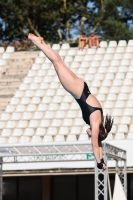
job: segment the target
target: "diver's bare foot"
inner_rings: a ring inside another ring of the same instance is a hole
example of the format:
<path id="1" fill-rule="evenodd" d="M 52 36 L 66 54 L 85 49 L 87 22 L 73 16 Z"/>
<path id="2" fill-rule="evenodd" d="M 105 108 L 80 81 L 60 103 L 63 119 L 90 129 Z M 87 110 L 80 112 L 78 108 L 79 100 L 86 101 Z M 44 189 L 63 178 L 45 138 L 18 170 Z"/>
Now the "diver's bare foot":
<path id="1" fill-rule="evenodd" d="M 44 43 L 44 41 L 42 37 L 38 37 L 31 33 L 29 33 L 28 38 L 28 39 L 32 41 L 32 44 L 33 42 L 36 46 L 38 43 Z"/>

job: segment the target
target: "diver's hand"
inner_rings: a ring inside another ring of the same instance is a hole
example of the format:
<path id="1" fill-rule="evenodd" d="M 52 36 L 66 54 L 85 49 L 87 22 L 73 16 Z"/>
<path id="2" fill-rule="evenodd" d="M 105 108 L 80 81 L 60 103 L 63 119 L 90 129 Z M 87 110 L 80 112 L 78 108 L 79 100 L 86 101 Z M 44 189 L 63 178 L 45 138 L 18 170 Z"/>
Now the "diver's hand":
<path id="1" fill-rule="evenodd" d="M 107 167 L 105 163 L 99 162 L 101 163 L 97 163 L 97 167 L 100 169 L 107 170 Z"/>

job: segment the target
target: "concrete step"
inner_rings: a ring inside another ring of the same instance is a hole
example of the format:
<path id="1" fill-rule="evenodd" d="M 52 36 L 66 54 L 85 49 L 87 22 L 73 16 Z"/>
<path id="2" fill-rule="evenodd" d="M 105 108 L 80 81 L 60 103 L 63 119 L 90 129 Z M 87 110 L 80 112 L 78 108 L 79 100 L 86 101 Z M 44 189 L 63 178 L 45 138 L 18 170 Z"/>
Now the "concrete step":
<path id="1" fill-rule="evenodd" d="M 9 78 L 11 77 L 7 78 L 6 78 L 4 74 L 0 80 L 0 86 L 2 83 L 13 82 L 21 82 L 21 79 L 19 78 Z"/>
<path id="2" fill-rule="evenodd" d="M 15 58 L 12 54 L 12 56 L 10 56 L 9 60 L 13 62 L 16 62 L 17 60 L 21 61 L 22 59 L 22 61 L 27 60 L 34 60 L 39 56 L 32 56 L 26 55 L 22 56 L 24 55 L 18 56 L 16 57 L 15 55 Z M 44 56 L 44 58 L 45 58 L 45 57 Z"/>
<path id="3" fill-rule="evenodd" d="M 5 86 L 0 86 L 0 91 L 9 90 L 15 90 L 15 91 L 19 88 L 19 84 L 18 86 L 14 85 L 9 85 Z"/>
<path id="4" fill-rule="evenodd" d="M 18 89 L 23 80 L 28 73 L 32 65 L 35 61 L 36 57 L 38 57 L 40 51 L 36 52 L 29 52 L 25 51 L 27 52 L 15 52 L 11 54 L 11 57 L 8 61 L 7 59 L 7 64 L 4 68 L 1 74 L 0 81 L 0 116 L 2 112 L 3 113 L 6 108 L 7 104 L 8 105 L 15 93 Z"/>
<path id="5" fill-rule="evenodd" d="M 30 58 L 18 59 L 12 59 L 12 58 L 8 60 L 8 62 L 11 66 L 12 65 L 16 63 L 19 64 L 20 63 L 24 64 L 23 65 L 27 63 L 31 63 L 35 61 L 35 58 L 32 58 L 28 59 Z"/>
<path id="6" fill-rule="evenodd" d="M 31 67 L 34 62 L 32 63 L 27 63 L 21 62 L 23 63 L 18 62 L 17 63 L 13 63 L 12 65 L 12 63 L 8 63 L 6 66 L 6 69 L 11 68 L 9 69 L 14 68 L 23 68 L 21 67 L 26 68 L 31 68 Z"/>
<path id="7" fill-rule="evenodd" d="M 6 97 L 1 98 L 3 97 L 0 97 L 0 106 L 1 104 L 1 103 L 5 103 L 5 105 L 7 101 L 7 103 L 10 102 L 11 98 L 12 97 L 5 98 Z"/>
<path id="8" fill-rule="evenodd" d="M 1 96 L 6 95 L 11 95 L 11 96 L 17 91 L 15 90 L 10 90 L 12 89 L 8 90 L 7 89 L 5 90 L 0 90 L 0 96 L 3 95 Z"/>
<path id="9" fill-rule="evenodd" d="M 14 75 L 16 74 L 12 75 L 7 75 L 5 73 L 1 80 L 4 79 L 18 79 L 23 80 L 24 78 L 27 74 L 18 74 Z"/>
<path id="10" fill-rule="evenodd" d="M 8 102 L 0 102 L 0 106 L 4 107 L 3 108 L 3 112 L 5 110 L 7 105 L 10 103 Z"/>
<path id="11" fill-rule="evenodd" d="M 2 82 L 1 80 L 0 84 L 0 88 L 6 88 L 10 86 L 17 86 L 18 87 L 22 82 L 22 80 L 18 80 L 16 81 L 12 80 L 14 81 L 9 80 Z"/>
<path id="12" fill-rule="evenodd" d="M 0 98 L 0 99 L 4 99 L 7 98 L 8 99 L 13 97 L 15 95 L 13 94 L 4 94 L 2 95 L 1 93 Z"/>
<path id="13" fill-rule="evenodd" d="M 39 55 L 40 51 L 22 51 L 20 52 L 16 52 L 12 53 L 11 58 L 35 58 Z"/>
<path id="14" fill-rule="evenodd" d="M 22 68 L 10 68 L 10 70 L 6 70 L 5 75 L 11 75 L 24 74 L 28 74 L 28 72 L 30 68 L 20 69 Z M 12 71 L 12 69 L 13 69 L 13 70 Z"/>
<path id="15" fill-rule="evenodd" d="M 5 106 L 0 105 L 0 112 L 5 110 Z"/>
<path id="16" fill-rule="evenodd" d="M 0 102 L 0 106 L 4 108 L 0 111 L 4 112 L 6 108 L 9 103 L 10 102 Z"/>
<path id="17" fill-rule="evenodd" d="M 6 73 L 9 72 L 21 72 L 26 71 L 26 72 L 30 70 L 31 67 L 26 67 L 28 68 L 24 67 L 19 68 L 15 67 L 9 68 L 11 67 L 7 68 L 6 69 Z"/>
<path id="18" fill-rule="evenodd" d="M 28 59 L 19 59 L 13 60 L 15 59 L 9 59 L 7 63 L 7 66 L 10 66 L 10 68 L 14 68 L 15 67 L 19 68 L 24 67 L 31 67 L 32 65 L 35 61 L 35 59 L 31 59 L 27 58 Z"/>

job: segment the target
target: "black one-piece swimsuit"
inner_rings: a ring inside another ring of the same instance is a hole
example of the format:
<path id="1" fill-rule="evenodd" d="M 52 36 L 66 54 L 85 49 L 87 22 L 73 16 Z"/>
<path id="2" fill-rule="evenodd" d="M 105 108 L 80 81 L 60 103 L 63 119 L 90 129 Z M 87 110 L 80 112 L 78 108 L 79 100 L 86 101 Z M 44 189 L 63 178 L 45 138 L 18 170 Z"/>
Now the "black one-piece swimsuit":
<path id="1" fill-rule="evenodd" d="M 92 113 L 97 110 L 100 110 L 101 112 L 101 116 L 103 116 L 103 113 L 102 108 L 90 106 L 90 105 L 86 103 L 86 100 L 91 93 L 89 89 L 87 84 L 86 83 L 85 81 L 84 84 L 84 88 L 81 96 L 80 99 L 76 99 L 75 97 L 75 99 L 79 105 L 81 109 L 82 113 L 82 116 L 84 120 L 86 123 L 86 124 L 90 125 L 90 121 L 89 118 L 91 114 Z"/>

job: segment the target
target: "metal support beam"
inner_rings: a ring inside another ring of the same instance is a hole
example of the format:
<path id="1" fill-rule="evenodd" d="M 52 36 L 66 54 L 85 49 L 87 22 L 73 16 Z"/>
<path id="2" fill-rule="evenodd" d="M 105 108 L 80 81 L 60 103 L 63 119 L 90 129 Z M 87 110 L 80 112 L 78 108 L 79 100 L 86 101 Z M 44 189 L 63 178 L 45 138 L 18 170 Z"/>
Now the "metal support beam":
<path id="1" fill-rule="evenodd" d="M 118 160 L 120 161 L 116 160 L 116 173 L 117 173 L 119 177 L 124 190 L 126 197 L 127 195 L 127 177 L 126 164 L 126 160 L 122 161 L 124 160 Z"/>
<path id="2" fill-rule="evenodd" d="M 97 162 L 95 162 L 95 200 L 99 200 L 99 199 L 101 196 L 104 197 L 104 200 L 107 200 L 107 185 L 106 181 L 107 171 L 104 172 L 103 170 L 99 170 L 97 167 Z"/>
<path id="3" fill-rule="evenodd" d="M 97 167 L 97 162 L 95 162 L 95 200 L 99 200 L 100 196 L 102 196 L 104 200 L 107 200 L 107 195 L 108 191 L 106 190 L 108 190 L 107 183 L 107 170 L 103 171 L 104 170 L 99 170 Z M 103 155 L 105 163 L 107 163 L 106 147 L 106 145 L 104 145 L 104 148 Z"/>
<path id="4" fill-rule="evenodd" d="M 0 200 L 2 200 L 2 157 L 0 157 Z"/>
<path id="5" fill-rule="evenodd" d="M 103 154 L 105 163 L 107 163 L 107 160 L 112 159 L 114 159 L 116 162 L 116 173 L 118 174 L 122 184 L 124 192 L 127 197 L 127 180 L 126 163 L 126 151 L 122 150 L 122 149 L 114 147 L 114 146 L 104 143 Z M 107 193 L 108 195 L 107 179 L 108 173 L 107 175 L 107 170 L 103 171 L 98 169 L 97 167 L 97 163 L 95 161 L 95 200 L 99 200 L 100 196 L 103 196 L 103 199 L 106 200 L 108 199 Z"/>
<path id="6" fill-rule="evenodd" d="M 124 186 L 124 191 L 127 198 L 127 161 L 125 159 L 124 164 L 124 185 L 123 188 Z"/>

